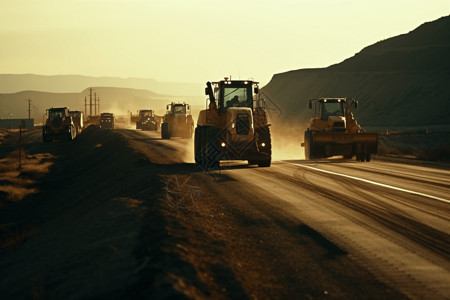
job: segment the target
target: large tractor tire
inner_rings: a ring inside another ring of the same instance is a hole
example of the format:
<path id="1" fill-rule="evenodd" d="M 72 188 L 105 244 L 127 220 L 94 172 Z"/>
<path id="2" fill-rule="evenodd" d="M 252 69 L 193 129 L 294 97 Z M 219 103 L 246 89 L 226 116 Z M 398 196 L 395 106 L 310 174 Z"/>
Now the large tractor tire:
<path id="1" fill-rule="evenodd" d="M 195 163 L 198 165 L 200 165 L 201 159 L 201 153 L 203 145 L 202 140 L 201 131 L 202 133 L 202 127 L 197 127 L 195 128 L 194 137 L 194 151 Z"/>
<path id="2" fill-rule="evenodd" d="M 161 128 L 161 135 L 162 139 L 170 139 L 169 126 L 169 124 L 167 123 L 162 123 Z"/>
<path id="3" fill-rule="evenodd" d="M 313 150 L 314 148 L 312 144 L 313 144 L 313 139 L 312 132 L 308 130 L 306 132 L 305 130 L 304 142 L 305 160 L 309 160 L 314 159 L 314 154 Z"/>
<path id="4" fill-rule="evenodd" d="M 258 151 L 261 155 L 261 159 L 256 160 L 256 164 L 260 167 L 270 167 L 271 163 L 271 155 L 272 151 L 271 146 L 271 139 L 270 128 L 268 127 L 263 127 L 258 130 L 257 135 L 257 141 Z M 254 164 L 254 161 L 250 160 L 249 164 Z"/>
<path id="5" fill-rule="evenodd" d="M 220 165 L 220 160 L 221 150 L 219 146 L 219 141 L 218 137 L 219 132 L 217 128 L 213 127 L 205 126 L 200 126 L 195 129 L 194 145 L 194 149 L 195 159 L 196 163 L 206 170 L 217 169 Z"/>
<path id="6" fill-rule="evenodd" d="M 50 142 L 49 137 L 48 139 L 48 134 L 47 134 L 45 129 L 43 126 L 42 133 L 42 138 L 44 143 Z"/>

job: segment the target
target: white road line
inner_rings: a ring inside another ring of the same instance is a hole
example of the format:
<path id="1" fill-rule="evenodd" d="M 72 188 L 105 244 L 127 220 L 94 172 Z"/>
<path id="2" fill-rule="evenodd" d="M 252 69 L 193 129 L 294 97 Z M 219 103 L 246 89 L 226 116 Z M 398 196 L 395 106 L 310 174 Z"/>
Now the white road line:
<path id="1" fill-rule="evenodd" d="M 384 184 L 365 179 L 360 178 L 348 175 L 338 173 L 321 169 L 309 166 L 294 163 L 284 162 L 282 163 L 284 163 L 302 167 L 330 174 L 348 178 L 364 182 L 383 187 L 404 192 L 421 196 L 429 198 L 447 203 L 450 203 L 450 200 L 430 195 L 414 191 L 401 188 Z"/>

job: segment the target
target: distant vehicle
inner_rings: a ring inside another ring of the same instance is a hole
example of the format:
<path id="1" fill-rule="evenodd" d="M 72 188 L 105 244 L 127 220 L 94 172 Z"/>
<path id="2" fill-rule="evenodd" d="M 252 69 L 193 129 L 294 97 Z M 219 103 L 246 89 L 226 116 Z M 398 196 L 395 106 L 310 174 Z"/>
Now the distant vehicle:
<path id="1" fill-rule="evenodd" d="M 259 92 L 258 82 L 250 80 L 233 80 L 227 78 L 217 82 L 208 82 L 204 93 L 209 96 L 209 105 L 208 109 L 200 111 L 195 131 L 194 144 L 195 162 L 206 168 L 214 168 L 219 166 L 221 160 L 247 160 L 249 165 L 258 165 L 258 167 L 271 167 L 271 135 L 264 100 L 257 96 Z"/>
<path id="2" fill-rule="evenodd" d="M 69 111 L 70 116 L 71 116 L 75 127 L 76 135 L 79 135 L 83 129 L 84 128 L 83 117 L 84 119 L 83 112 L 81 111 Z"/>
<path id="3" fill-rule="evenodd" d="M 172 102 L 166 106 L 166 112 L 163 118 L 163 121 L 161 125 L 161 135 L 162 139 L 170 139 L 171 137 L 175 137 L 192 138 L 193 133 L 194 129 L 194 122 L 191 113 L 190 105 L 185 103 L 178 103 Z"/>
<path id="4" fill-rule="evenodd" d="M 371 155 L 377 153 L 378 143 L 378 137 L 377 133 L 366 133 L 356 121 L 351 110 L 353 103 L 357 109 L 358 103 L 356 100 L 349 98 L 319 98 L 309 100 L 309 108 L 312 109 L 314 104 L 315 111 L 313 116 L 310 120 L 309 126 L 304 134 L 304 142 L 300 145 L 305 148 L 305 160 L 315 159 L 341 155 L 345 158 L 350 159 L 356 155 L 356 160 L 363 161 L 371 161 Z"/>
<path id="5" fill-rule="evenodd" d="M 43 142 L 50 142 L 54 140 L 68 140 L 70 141 L 74 139 L 76 135 L 76 130 L 72 118 L 69 113 L 69 109 L 66 107 L 62 107 L 58 108 L 51 108 L 47 110 L 47 119 L 43 127 Z"/>
<path id="6" fill-rule="evenodd" d="M 146 130 L 157 131 L 159 127 L 159 124 L 158 119 L 155 114 L 153 110 L 139 110 L 138 113 L 139 118 L 136 122 L 136 129 Z"/>
<path id="7" fill-rule="evenodd" d="M 113 113 L 102 113 L 101 112 L 99 125 L 101 129 L 114 129 L 114 117 Z"/>

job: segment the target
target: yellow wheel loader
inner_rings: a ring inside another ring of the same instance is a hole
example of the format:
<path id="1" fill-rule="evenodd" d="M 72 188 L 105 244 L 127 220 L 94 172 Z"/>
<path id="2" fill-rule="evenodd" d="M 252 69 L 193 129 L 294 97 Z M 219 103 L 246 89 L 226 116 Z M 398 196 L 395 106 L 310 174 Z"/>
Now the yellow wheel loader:
<path id="1" fill-rule="evenodd" d="M 191 113 L 191 109 L 189 104 L 184 103 L 178 103 L 172 102 L 166 106 L 166 112 L 163 118 L 161 125 L 161 139 L 169 139 L 172 137 L 192 138 L 193 131 L 194 127 L 194 122 Z"/>
<path id="2" fill-rule="evenodd" d="M 156 116 L 153 110 L 139 110 L 138 112 L 139 118 L 136 122 L 136 129 L 147 130 L 153 131 L 157 131 L 159 126 Z"/>
<path id="3" fill-rule="evenodd" d="M 378 143 L 378 137 L 377 133 L 366 133 L 356 121 L 350 108 L 354 105 L 356 109 L 359 103 L 351 98 L 319 98 L 309 100 L 309 108 L 314 108 L 314 116 L 310 119 L 309 128 L 305 131 L 304 138 L 304 142 L 300 145 L 304 147 L 306 160 L 323 158 L 341 155 L 347 159 L 351 159 L 354 155 L 357 161 L 371 161 L 371 155 L 377 153 Z"/>
<path id="4" fill-rule="evenodd" d="M 47 110 L 47 119 L 42 129 L 43 142 L 51 142 L 54 140 L 67 140 L 71 141 L 75 138 L 76 134 L 76 130 L 71 116 L 67 107 L 61 107 L 59 108 L 51 108 Z"/>
<path id="5" fill-rule="evenodd" d="M 257 165 L 261 167 L 269 167 L 271 163 L 271 136 L 263 99 L 255 97 L 259 92 L 258 83 L 250 80 L 232 80 L 226 79 L 216 82 L 208 82 L 204 93 L 209 96 L 209 104 L 207 109 L 200 111 L 195 131 L 194 144 L 195 162 L 207 169 L 220 167 L 220 160 L 247 160 L 249 165 Z"/>

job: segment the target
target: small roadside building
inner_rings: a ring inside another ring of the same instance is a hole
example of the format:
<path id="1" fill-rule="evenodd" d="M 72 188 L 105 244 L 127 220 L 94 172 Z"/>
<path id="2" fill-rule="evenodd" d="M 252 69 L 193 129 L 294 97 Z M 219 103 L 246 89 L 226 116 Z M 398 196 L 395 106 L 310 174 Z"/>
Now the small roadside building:
<path id="1" fill-rule="evenodd" d="M 33 129 L 34 127 L 34 119 L 0 119 L 0 128 L 3 129 L 19 129 L 20 127 L 21 122 L 22 124 L 22 128 L 25 129 Z"/>

